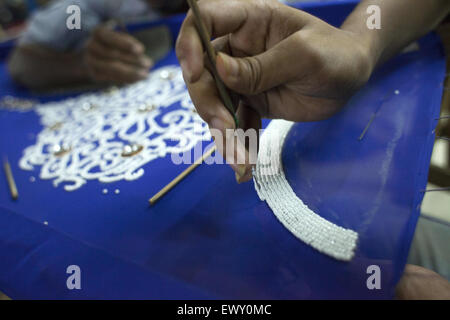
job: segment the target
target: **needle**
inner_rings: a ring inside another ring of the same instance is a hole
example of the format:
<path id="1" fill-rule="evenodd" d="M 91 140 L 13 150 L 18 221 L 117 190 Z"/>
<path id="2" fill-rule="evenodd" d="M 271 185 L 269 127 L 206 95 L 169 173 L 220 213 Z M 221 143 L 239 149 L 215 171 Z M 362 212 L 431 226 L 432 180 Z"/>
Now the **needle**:
<path id="1" fill-rule="evenodd" d="M 193 14 L 197 29 L 204 47 L 207 53 L 208 59 L 210 63 L 212 72 L 216 83 L 217 88 L 221 97 L 222 101 L 226 107 L 233 117 L 235 122 L 236 128 L 238 128 L 238 121 L 236 115 L 235 116 L 236 110 L 234 106 L 230 96 L 225 85 L 220 78 L 216 69 L 216 52 L 211 44 L 210 40 L 210 36 L 207 30 L 201 17 L 200 11 L 197 4 L 196 0 L 187 0 L 188 3 L 193 13 Z"/>

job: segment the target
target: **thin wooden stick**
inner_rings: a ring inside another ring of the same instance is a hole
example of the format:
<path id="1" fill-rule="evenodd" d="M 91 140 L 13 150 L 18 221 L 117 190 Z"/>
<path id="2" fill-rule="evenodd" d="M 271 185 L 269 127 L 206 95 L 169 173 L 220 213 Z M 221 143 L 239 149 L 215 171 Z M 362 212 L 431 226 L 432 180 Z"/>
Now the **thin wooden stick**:
<path id="1" fill-rule="evenodd" d="M 3 165 L 6 176 L 12 199 L 15 200 L 17 200 L 19 195 L 18 192 L 17 188 L 12 172 L 10 165 L 7 158 L 5 156 L 4 161 Z"/>
<path id="2" fill-rule="evenodd" d="M 208 57 L 211 67 L 211 71 L 215 80 L 218 91 L 225 106 L 233 117 L 235 122 L 236 128 L 238 128 L 238 121 L 236 115 L 237 110 L 234 106 L 232 100 L 226 87 L 219 76 L 216 67 L 216 52 L 210 41 L 210 36 L 207 30 L 201 17 L 200 11 L 197 4 L 196 0 L 187 0 L 189 6 L 192 10 L 198 33 L 199 33 L 201 40 Z"/>
<path id="3" fill-rule="evenodd" d="M 213 146 L 212 148 L 205 153 L 202 157 L 198 159 L 188 168 L 179 175 L 166 186 L 162 189 L 155 195 L 149 200 L 150 205 L 154 204 L 167 193 L 172 189 L 196 168 L 215 151 L 216 151 L 216 146 Z"/>

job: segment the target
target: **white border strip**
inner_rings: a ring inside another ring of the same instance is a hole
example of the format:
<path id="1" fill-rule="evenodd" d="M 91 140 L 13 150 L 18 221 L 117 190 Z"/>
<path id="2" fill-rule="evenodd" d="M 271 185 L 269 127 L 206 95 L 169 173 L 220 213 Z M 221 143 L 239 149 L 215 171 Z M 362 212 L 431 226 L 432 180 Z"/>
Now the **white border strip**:
<path id="1" fill-rule="evenodd" d="M 338 226 L 316 214 L 296 196 L 285 176 L 281 158 L 283 145 L 287 135 L 294 123 L 289 121 L 281 120 L 273 120 L 262 135 L 256 168 L 254 170 L 254 184 L 259 197 L 262 201 L 266 201 L 279 221 L 292 233 L 299 239 L 317 250 L 338 260 L 348 261 L 353 258 L 357 242 L 358 235 L 355 231 Z"/>

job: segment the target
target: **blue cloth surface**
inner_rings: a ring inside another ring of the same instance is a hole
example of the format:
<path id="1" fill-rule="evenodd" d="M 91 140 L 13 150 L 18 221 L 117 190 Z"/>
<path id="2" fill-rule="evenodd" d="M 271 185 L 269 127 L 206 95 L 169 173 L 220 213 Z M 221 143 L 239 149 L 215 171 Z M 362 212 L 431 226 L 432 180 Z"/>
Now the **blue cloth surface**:
<path id="1" fill-rule="evenodd" d="M 13 298 L 75 299 L 80 298 L 187 298 L 240 298 L 267 299 L 328 298 L 391 298 L 404 267 L 417 220 L 426 182 L 445 73 L 445 61 L 437 35 L 430 35 L 420 41 L 420 49 L 397 57 L 380 69 L 340 114 L 329 120 L 318 123 L 296 124 L 287 139 L 283 154 L 286 175 L 296 194 L 317 213 L 331 221 L 359 232 L 360 236 L 355 258 L 347 263 L 329 258 L 296 239 L 280 224 L 267 205 L 259 200 L 252 183 L 237 185 L 232 170 L 224 165 L 202 165 L 153 207 L 148 206 L 147 199 L 185 169 L 185 165 L 175 166 L 168 157 L 151 162 L 144 167 L 145 175 L 137 181 L 108 184 L 90 181 L 72 194 L 46 180 L 29 181 L 30 176 L 38 176 L 38 172 L 22 171 L 17 165 L 24 149 L 34 143 L 35 136 L 42 128 L 35 112 L 21 113 L 0 111 L 0 152 L 8 155 L 21 196 L 15 203 L 10 199 L 4 173 L 0 172 L 0 290 Z M 337 26 L 351 10 L 352 4 L 307 7 L 309 11 Z M 28 92 L 14 86 L 2 65 L 0 71 L 1 95 L 31 96 Z M 66 267 L 77 264 L 82 270 L 82 290 L 67 290 Z M 367 290 L 367 267 L 374 264 L 381 267 L 381 290 Z M 120 195 L 103 196 L 101 190 L 106 187 L 111 190 L 121 189 Z M 375 111 L 376 117 L 362 140 L 358 139 Z M 176 60 L 173 51 L 159 65 L 174 64 Z M 179 17 L 167 22 L 175 33 L 181 21 Z M 40 97 L 44 102 L 62 97 Z"/>

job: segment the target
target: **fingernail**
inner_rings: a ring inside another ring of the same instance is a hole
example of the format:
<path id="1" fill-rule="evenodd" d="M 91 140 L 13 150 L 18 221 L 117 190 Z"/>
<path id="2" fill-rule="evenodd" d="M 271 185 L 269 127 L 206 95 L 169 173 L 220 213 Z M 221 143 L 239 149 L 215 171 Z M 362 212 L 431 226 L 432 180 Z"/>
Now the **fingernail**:
<path id="1" fill-rule="evenodd" d="M 237 183 L 240 184 L 249 180 L 250 179 L 248 167 L 244 165 L 238 165 L 237 167 L 236 165 L 235 178 Z"/>
<path id="2" fill-rule="evenodd" d="M 240 184 L 242 179 L 245 174 L 245 167 L 243 165 L 239 165 L 235 167 L 235 178 L 237 183 Z"/>
<path id="3" fill-rule="evenodd" d="M 144 49 L 142 45 L 138 44 L 136 44 L 132 46 L 132 49 L 134 53 L 138 54 L 142 53 Z"/>
<path id="4" fill-rule="evenodd" d="M 240 181 L 241 177 L 236 171 L 235 174 L 235 178 L 237 183 L 240 184 Z"/>
<path id="5" fill-rule="evenodd" d="M 186 83 L 191 83 L 192 79 L 192 75 L 185 61 L 181 61 L 180 64 L 183 73 L 183 77 Z"/>
<path id="6" fill-rule="evenodd" d="M 236 59 L 232 58 L 227 55 L 223 53 L 219 52 L 218 55 L 222 60 L 225 67 L 227 73 L 232 76 L 235 77 L 237 77 L 239 73 L 239 65 Z"/>
<path id="7" fill-rule="evenodd" d="M 149 67 L 152 65 L 152 61 L 149 58 L 145 57 L 142 60 L 142 64 L 143 66 L 148 68 Z"/>
<path id="8" fill-rule="evenodd" d="M 216 129 L 222 132 L 223 135 L 225 132 L 225 126 L 224 121 L 219 118 L 216 118 L 216 117 L 212 119 L 209 124 L 210 129 Z"/>

